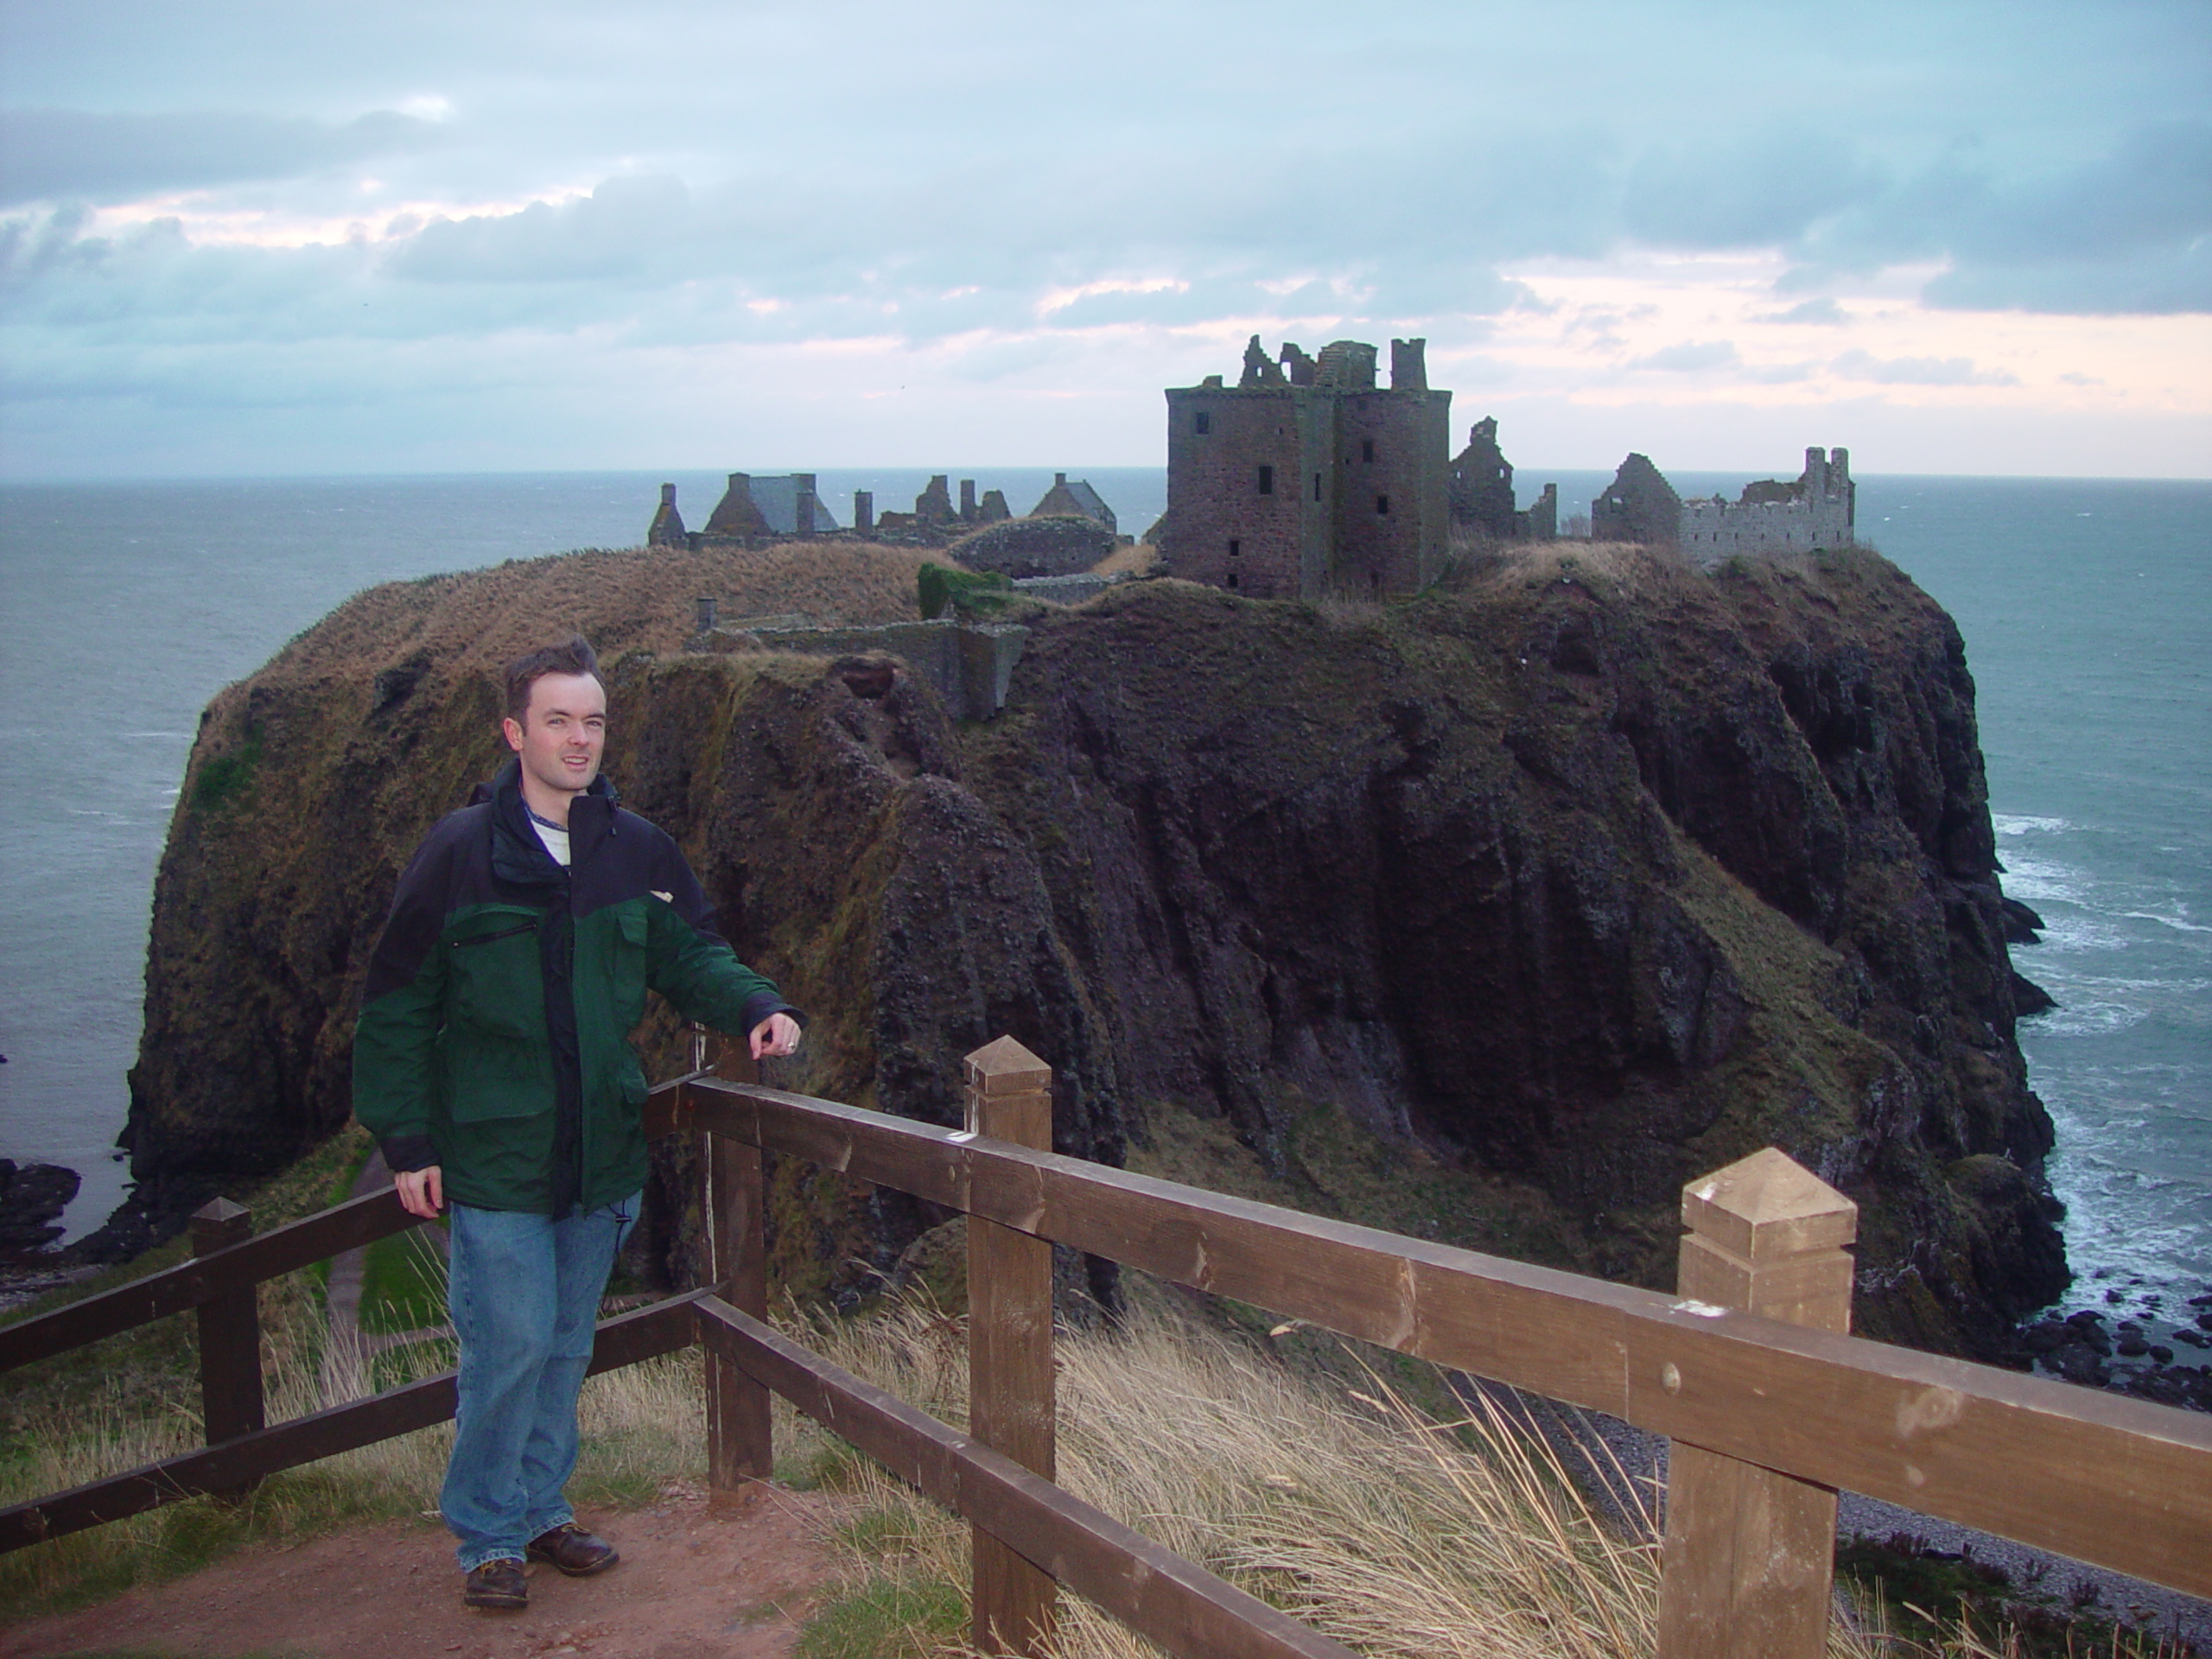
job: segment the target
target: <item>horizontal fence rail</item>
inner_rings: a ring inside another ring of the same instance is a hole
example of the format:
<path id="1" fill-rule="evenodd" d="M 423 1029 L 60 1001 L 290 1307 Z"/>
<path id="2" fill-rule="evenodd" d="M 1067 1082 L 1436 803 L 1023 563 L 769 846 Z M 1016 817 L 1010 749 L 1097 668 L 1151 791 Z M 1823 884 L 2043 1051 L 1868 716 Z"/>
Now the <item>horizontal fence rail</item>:
<path id="1" fill-rule="evenodd" d="M 0 1328 L 0 1373 L 213 1301 L 418 1224 L 400 1204 L 396 1193 L 390 1190 L 352 1200 L 105 1293 Z"/>
<path id="2" fill-rule="evenodd" d="M 1815 1330 L 1312 1216 L 761 1086 L 699 1076 L 680 1083 L 696 1127 L 887 1186 L 1156 1274 L 1456 1369 L 1616 1416 L 1659 1434 L 1798 1478 L 1866 1495 L 2201 1596 L 2212 1598 L 2212 1418 L 1990 1367 Z"/>
<path id="3" fill-rule="evenodd" d="M 448 1370 L 429 1378 L 24 1503 L 0 1510 L 0 1554 L 117 1520 L 188 1497 L 235 1490 L 275 1473 L 450 1420 L 455 1409 L 455 1373 Z M 594 1375 L 689 1347 L 697 1339 L 693 1305 L 712 1294 L 702 1289 L 600 1324 L 589 1369 Z"/>

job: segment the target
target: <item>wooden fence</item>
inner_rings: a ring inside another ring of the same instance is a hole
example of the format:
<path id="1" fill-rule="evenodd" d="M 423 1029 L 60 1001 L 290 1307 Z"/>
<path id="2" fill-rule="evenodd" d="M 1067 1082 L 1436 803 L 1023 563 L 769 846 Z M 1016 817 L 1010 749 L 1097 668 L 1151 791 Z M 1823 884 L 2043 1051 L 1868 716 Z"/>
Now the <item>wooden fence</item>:
<path id="1" fill-rule="evenodd" d="M 1050 1250 L 1055 1242 L 1468 1373 L 1622 1418 L 1673 1440 L 1662 1562 L 1661 1659 L 1813 1659 L 1828 1623 L 1836 1489 L 1847 1489 L 2202 1596 L 2212 1596 L 2212 1418 L 1847 1336 L 1852 1205 L 1771 1150 L 1685 1187 L 1682 1278 L 1675 1296 L 1643 1292 L 1154 1179 L 1050 1153 L 1050 1070 L 1006 1038 L 968 1058 L 966 1127 L 957 1132 L 702 1073 L 654 1090 L 652 1128 L 702 1131 L 712 1286 L 601 1324 L 592 1369 L 602 1371 L 700 1342 L 706 1348 L 709 1481 L 731 1498 L 768 1475 L 770 1395 L 783 1396 L 966 1518 L 975 1529 L 974 1637 L 983 1649 L 1033 1654 L 1052 1629 L 1057 1586 L 1071 1586 L 1170 1653 L 1227 1659 L 1345 1659 L 1348 1650 L 1095 1510 L 1054 1484 Z M 253 1287 L 260 1281 L 416 1224 L 389 1193 L 357 1200 L 255 1238 L 236 1206 L 212 1205 L 195 1220 L 194 1262 L 0 1331 L 0 1371 L 177 1312 L 198 1311 L 207 1448 L 0 1511 L 1 1551 L 203 1493 L 234 1491 L 270 1473 L 450 1417 L 451 1373 L 270 1427 L 263 1424 Z M 803 1159 L 969 1216 L 971 1422 L 962 1433 L 852 1377 L 766 1325 L 763 1154 Z"/>

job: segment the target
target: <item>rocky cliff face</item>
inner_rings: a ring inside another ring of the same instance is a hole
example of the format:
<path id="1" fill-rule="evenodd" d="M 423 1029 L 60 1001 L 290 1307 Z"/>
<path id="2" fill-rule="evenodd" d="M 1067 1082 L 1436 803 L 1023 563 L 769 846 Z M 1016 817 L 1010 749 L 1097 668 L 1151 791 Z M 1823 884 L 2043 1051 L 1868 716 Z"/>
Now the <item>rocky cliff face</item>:
<path id="1" fill-rule="evenodd" d="M 813 659 L 686 651 L 690 594 L 777 611 L 773 571 L 671 572 L 664 553 L 543 563 L 364 594 L 209 709 L 157 888 L 145 1046 L 133 1080 L 133 1160 L 148 1210 L 171 1214 L 226 1179 L 283 1161 L 344 1120 L 352 1001 L 397 868 L 420 833 L 495 763 L 493 666 L 534 637 L 579 625 L 601 645 L 617 716 L 608 768 L 627 801 L 680 837 L 743 953 L 816 1014 L 808 1054 L 785 1084 L 940 1122 L 954 1118 L 960 1055 L 1009 1031 L 1057 1067 L 1061 1150 L 1185 1169 L 1201 1143 L 1237 1147 L 1289 1197 L 1390 1226 L 1662 1285 L 1672 1279 L 1675 1192 L 1685 1179 L 1772 1141 L 1862 1203 L 1860 1328 L 1934 1347 L 1999 1354 L 2013 1318 L 2056 1293 L 2065 1269 L 2039 1171 L 2051 1131 L 2024 1081 L 1965 653 L 1948 617 L 1875 555 L 1754 563 L 1707 576 L 1656 555 L 1586 548 L 1518 554 L 1409 605 L 1339 613 L 1151 582 L 1037 620 L 1002 718 L 953 726 L 920 682 Z M 788 1168 L 778 1173 L 778 1251 L 785 1272 L 815 1285 L 890 1261 L 932 1217 L 905 1201 Z M 848 620 L 893 620 L 912 572 L 854 549 L 806 573 L 878 593 Z M 654 1246 L 674 1277 L 686 1270 L 690 1218 L 664 1198 Z M 682 1058 L 665 1015 L 646 1034 L 664 1071 Z"/>

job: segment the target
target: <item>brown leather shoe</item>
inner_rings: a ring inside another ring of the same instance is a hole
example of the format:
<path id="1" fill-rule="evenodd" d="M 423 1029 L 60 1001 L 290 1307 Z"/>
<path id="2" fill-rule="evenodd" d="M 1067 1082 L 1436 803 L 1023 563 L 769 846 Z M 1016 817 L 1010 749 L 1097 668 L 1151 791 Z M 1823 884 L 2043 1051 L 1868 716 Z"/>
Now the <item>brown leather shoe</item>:
<path id="1" fill-rule="evenodd" d="M 613 1547 L 570 1521 L 545 1532 L 528 1543 L 526 1553 L 530 1560 L 553 1564 L 565 1576 L 587 1576 L 615 1566 L 620 1557 Z"/>
<path id="2" fill-rule="evenodd" d="M 520 1610 L 528 1605 L 527 1584 L 524 1562 L 511 1557 L 485 1561 L 464 1575 L 464 1603 L 472 1607 L 499 1610 Z"/>

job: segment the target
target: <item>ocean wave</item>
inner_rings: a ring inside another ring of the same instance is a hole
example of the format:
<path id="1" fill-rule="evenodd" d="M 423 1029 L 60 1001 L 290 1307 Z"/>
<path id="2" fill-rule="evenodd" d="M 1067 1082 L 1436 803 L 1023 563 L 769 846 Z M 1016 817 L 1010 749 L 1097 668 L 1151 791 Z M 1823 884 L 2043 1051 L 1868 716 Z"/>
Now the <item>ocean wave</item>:
<path id="1" fill-rule="evenodd" d="M 2212 933 L 2212 926 L 2196 924 L 2180 918 L 2152 912 L 2136 911 L 2120 912 L 2122 918 L 2154 922 L 2177 931 L 2195 933 Z"/>
<path id="2" fill-rule="evenodd" d="M 2045 953 L 2032 959 L 2043 963 L 2082 952 L 2124 950 L 2131 941 L 2128 932 L 2111 918 L 2084 908 L 2071 912 L 2045 913 L 2045 926 L 2039 945 L 2031 948 Z"/>
<path id="3" fill-rule="evenodd" d="M 2069 821 L 2056 817 L 2006 815 L 1992 813 L 1992 823 L 1996 833 L 2001 836 L 2016 836 L 2031 833 L 2056 832 L 2071 827 Z"/>
<path id="4" fill-rule="evenodd" d="M 2113 1034 L 2143 1023 L 2150 1015 L 2147 1009 L 2115 1002 L 2062 1003 L 2058 1008 L 2035 1017 L 2037 1035 L 2050 1037 L 2075 1037 Z"/>
<path id="5" fill-rule="evenodd" d="M 2076 874 L 2055 866 L 2009 868 L 2002 881 L 2002 891 L 2005 896 L 2037 906 L 2054 903 L 2084 904 L 2082 895 L 2084 884 Z"/>

